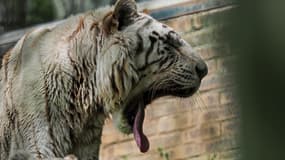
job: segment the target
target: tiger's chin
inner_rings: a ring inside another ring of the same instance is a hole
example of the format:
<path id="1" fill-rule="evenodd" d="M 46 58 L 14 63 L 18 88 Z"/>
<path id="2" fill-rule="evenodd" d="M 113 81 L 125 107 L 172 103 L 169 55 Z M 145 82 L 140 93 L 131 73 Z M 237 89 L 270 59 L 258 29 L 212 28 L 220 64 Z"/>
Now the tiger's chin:
<path id="1" fill-rule="evenodd" d="M 141 152 L 147 152 L 149 148 L 149 143 L 148 139 L 144 133 L 143 130 L 143 123 L 145 114 L 144 109 L 145 111 L 146 106 L 156 99 L 166 96 L 184 97 L 188 97 L 194 94 L 198 89 L 200 84 L 198 86 L 186 88 L 180 89 L 178 89 L 182 87 L 180 86 L 174 86 L 170 88 L 164 89 L 152 90 L 148 90 L 139 94 L 135 96 L 118 112 L 113 117 L 117 125 L 117 127 L 122 133 L 129 134 L 133 133 L 134 137 L 135 140 Z"/>

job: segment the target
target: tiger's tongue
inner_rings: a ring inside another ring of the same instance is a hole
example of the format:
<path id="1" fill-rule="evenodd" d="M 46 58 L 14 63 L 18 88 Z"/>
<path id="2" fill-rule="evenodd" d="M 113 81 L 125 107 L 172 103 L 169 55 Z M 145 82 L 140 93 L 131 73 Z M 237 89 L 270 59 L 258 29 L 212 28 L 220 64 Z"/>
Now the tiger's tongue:
<path id="1" fill-rule="evenodd" d="M 143 123 L 145 114 L 144 109 L 142 104 L 139 104 L 138 112 L 136 114 L 134 123 L 133 128 L 134 138 L 137 144 L 137 145 L 142 153 L 144 153 L 148 151 L 149 147 L 149 142 L 146 136 L 144 135 L 143 130 Z"/>

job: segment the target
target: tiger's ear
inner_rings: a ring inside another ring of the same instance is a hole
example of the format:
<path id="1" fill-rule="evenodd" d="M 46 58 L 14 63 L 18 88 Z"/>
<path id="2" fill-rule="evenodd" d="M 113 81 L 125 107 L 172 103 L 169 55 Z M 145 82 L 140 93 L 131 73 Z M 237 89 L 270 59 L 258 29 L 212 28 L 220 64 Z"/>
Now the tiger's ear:
<path id="1" fill-rule="evenodd" d="M 134 18 L 138 16 L 137 6 L 135 0 L 118 0 L 115 6 L 113 14 L 113 18 L 118 22 L 118 28 L 119 30 L 125 26 L 126 26 L 133 22 Z"/>
<path id="2" fill-rule="evenodd" d="M 104 29 L 107 34 L 111 34 L 115 32 L 116 31 L 121 30 L 125 27 L 132 23 L 137 16 L 138 16 L 137 6 L 135 1 L 133 0 L 118 0 L 116 4 L 115 3 L 114 11 L 106 15 L 103 21 L 104 27 Z"/>

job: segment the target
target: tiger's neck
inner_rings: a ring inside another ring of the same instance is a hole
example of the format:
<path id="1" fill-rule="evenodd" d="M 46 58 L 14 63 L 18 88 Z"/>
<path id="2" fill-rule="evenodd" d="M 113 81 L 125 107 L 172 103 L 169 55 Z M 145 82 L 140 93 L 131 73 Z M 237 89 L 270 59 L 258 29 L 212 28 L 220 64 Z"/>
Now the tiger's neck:
<path id="1" fill-rule="evenodd" d="M 97 61 L 97 57 L 101 50 L 102 46 L 104 43 L 104 36 L 100 27 L 100 23 L 89 17 L 79 17 L 78 25 L 72 33 L 69 38 L 69 43 L 70 51 L 68 56 L 71 63 L 72 73 L 73 77 L 71 91 L 72 97 L 71 97 L 76 104 L 76 106 L 88 112 L 93 112 L 94 110 L 103 109 L 99 107 L 105 106 L 104 105 L 103 101 L 98 94 L 96 81 Z"/>
<path id="2" fill-rule="evenodd" d="M 125 49 L 121 48 L 125 46 L 126 41 L 124 41 L 120 35 L 112 36 L 108 35 L 104 30 L 102 22 L 91 21 L 87 18 L 79 18 L 77 27 L 73 31 L 69 39 L 70 47 L 69 58 L 70 60 L 74 78 L 71 92 L 72 90 L 73 97 L 76 102 L 76 106 L 85 110 L 97 110 L 99 106 L 103 108 L 104 112 L 109 113 L 120 106 L 125 97 L 125 93 L 129 91 L 134 82 L 137 81 L 137 77 L 133 77 L 135 75 L 133 69 L 127 69 L 135 67 L 129 67 L 128 54 L 119 52 L 120 51 Z M 130 83 L 126 86 L 124 81 L 129 81 Z M 119 73 L 119 72 L 124 70 L 126 72 Z M 117 86 L 112 85 L 116 82 Z M 122 79 L 123 76 L 126 79 Z M 120 87 L 119 85 L 125 85 Z M 122 74 L 122 77 L 119 75 Z"/>

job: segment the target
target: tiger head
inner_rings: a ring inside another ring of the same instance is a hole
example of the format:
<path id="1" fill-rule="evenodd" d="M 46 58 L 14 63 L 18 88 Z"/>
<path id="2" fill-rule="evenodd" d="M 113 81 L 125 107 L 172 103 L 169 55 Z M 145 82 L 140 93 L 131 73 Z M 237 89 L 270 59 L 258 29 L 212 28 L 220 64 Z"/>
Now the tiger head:
<path id="1" fill-rule="evenodd" d="M 142 152 L 146 152 L 150 146 L 147 138 L 143 132 L 142 125 L 144 118 L 144 110 L 146 106 L 159 97 L 166 96 L 188 97 L 195 93 L 198 89 L 202 79 L 207 73 L 207 65 L 185 40 L 182 39 L 180 35 L 168 26 L 157 21 L 148 15 L 138 12 L 136 4 L 133 0 L 119 0 L 116 4 L 113 12 L 105 16 L 103 22 L 103 26 L 106 36 L 104 42 L 105 44 L 98 59 L 98 67 L 97 80 L 100 92 L 105 99 L 107 112 L 112 113 L 117 128 L 122 132 L 128 134 L 133 133 L 138 146 Z"/>

